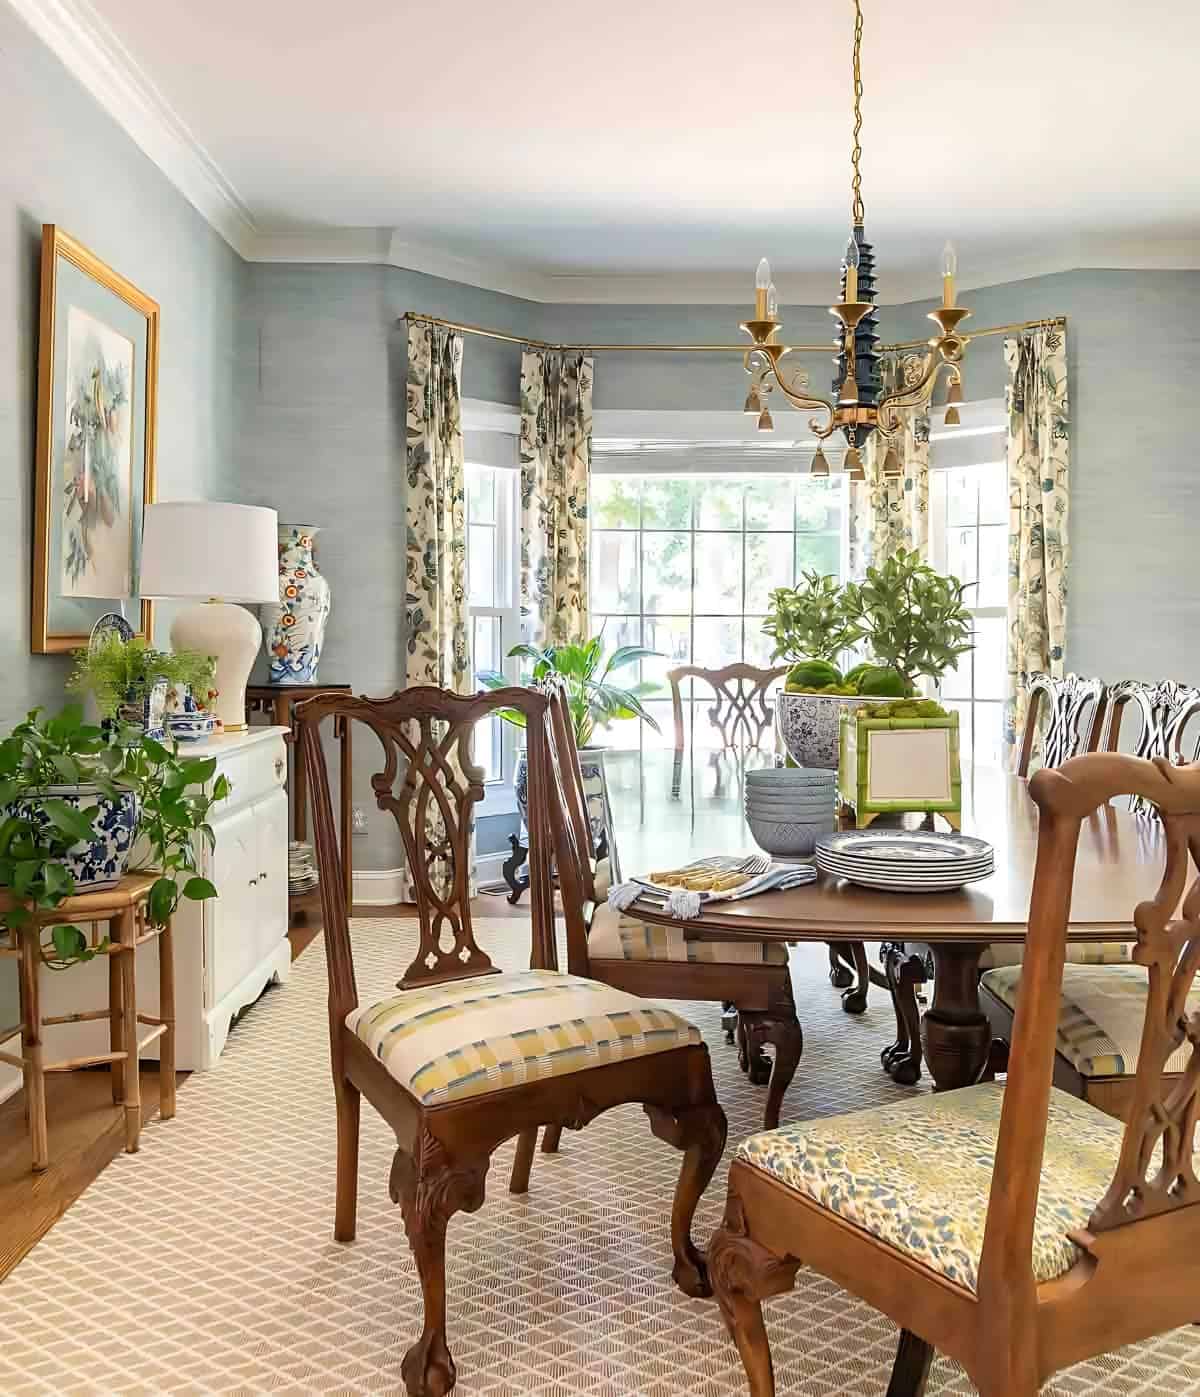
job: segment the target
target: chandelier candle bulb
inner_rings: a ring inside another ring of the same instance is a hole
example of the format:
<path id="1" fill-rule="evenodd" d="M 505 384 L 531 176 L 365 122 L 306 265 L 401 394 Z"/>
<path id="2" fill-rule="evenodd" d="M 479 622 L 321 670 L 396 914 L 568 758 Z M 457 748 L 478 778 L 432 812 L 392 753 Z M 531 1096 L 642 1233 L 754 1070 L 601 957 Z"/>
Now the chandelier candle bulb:
<path id="1" fill-rule="evenodd" d="M 852 233 L 847 243 L 845 256 L 846 278 L 846 287 L 845 300 L 851 303 L 858 302 L 858 271 L 860 263 L 860 256 L 857 242 Z"/>
<path id="2" fill-rule="evenodd" d="M 954 284 L 957 268 L 957 258 L 955 249 L 952 243 L 947 240 L 942 255 L 943 305 L 947 309 L 955 306 L 955 291 Z"/>
<path id="3" fill-rule="evenodd" d="M 768 295 L 771 284 L 771 273 L 768 259 L 761 258 L 756 271 L 755 288 L 755 319 L 764 320 L 770 318 L 768 311 Z"/>
<path id="4" fill-rule="evenodd" d="M 767 319 L 774 321 L 778 320 L 778 309 L 779 307 L 777 289 L 773 281 L 768 285 L 767 296 Z"/>

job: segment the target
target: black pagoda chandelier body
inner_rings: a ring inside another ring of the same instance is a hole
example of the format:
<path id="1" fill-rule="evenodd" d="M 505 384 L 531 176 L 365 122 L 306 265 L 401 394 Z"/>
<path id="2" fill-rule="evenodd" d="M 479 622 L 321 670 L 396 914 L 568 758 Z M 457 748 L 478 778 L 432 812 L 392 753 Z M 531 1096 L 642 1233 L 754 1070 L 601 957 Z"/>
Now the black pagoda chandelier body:
<path id="1" fill-rule="evenodd" d="M 745 356 L 745 367 L 752 379 L 744 410 L 758 416 L 760 429 L 770 430 L 773 425 L 766 397 L 776 386 L 797 409 L 816 410 L 808 425 L 818 440 L 811 471 L 821 476 L 830 473 L 823 445 L 839 431 L 846 441 L 843 467 L 852 479 L 865 480 L 861 451 L 875 434 L 887 443 L 883 475 L 898 476 L 903 470 L 894 443 L 907 413 L 927 407 L 943 375 L 948 383 L 946 424 L 957 424 L 962 396 L 961 361 L 969 339 L 957 329 L 971 312 L 955 304 L 956 255 L 948 242 L 942 257 L 943 304 L 928 315 L 939 327 L 925 354 L 905 357 L 901 383 L 885 387 L 878 330 L 877 289 L 874 250 L 865 235 L 865 213 L 861 191 L 861 49 L 863 26 L 861 0 L 854 0 L 855 24 L 853 47 L 853 130 L 851 200 L 851 231 L 841 266 L 840 300 L 828 309 L 836 317 L 834 394 L 830 399 L 809 393 L 804 372 L 786 377 L 779 366 L 791 348 L 779 341 L 778 299 L 767 260 L 762 258 L 757 269 L 754 317 L 739 326 L 753 341 Z"/>

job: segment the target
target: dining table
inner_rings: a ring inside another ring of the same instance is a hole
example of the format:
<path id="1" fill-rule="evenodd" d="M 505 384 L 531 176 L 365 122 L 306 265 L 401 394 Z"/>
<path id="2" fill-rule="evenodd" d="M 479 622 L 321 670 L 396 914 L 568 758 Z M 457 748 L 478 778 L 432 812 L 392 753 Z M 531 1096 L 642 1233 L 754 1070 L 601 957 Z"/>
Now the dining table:
<path id="1" fill-rule="evenodd" d="M 994 768 L 963 769 L 963 831 L 987 840 L 994 847 L 994 873 L 952 892 L 902 892 L 863 887 L 823 871 L 807 886 L 703 905 L 697 916 L 682 921 L 671 916 L 662 899 L 644 892 L 629 911 L 646 922 L 683 927 L 685 939 L 776 941 L 787 944 L 810 942 L 887 943 L 895 947 L 929 946 L 934 970 L 932 1000 L 920 1019 L 920 1047 L 938 1091 L 974 1084 L 996 1066 L 991 1025 L 979 1002 L 980 959 L 989 945 L 1022 943 L 1026 936 L 1037 851 L 1038 811 L 1023 779 Z M 1164 869 L 1165 843 L 1158 819 L 1107 805 L 1084 822 L 1078 847 L 1068 934 L 1070 942 L 1136 941 L 1133 917 L 1135 905 L 1157 893 Z M 654 821 L 656 848 L 665 825 L 674 833 L 674 849 L 696 856 L 753 850 L 753 842 L 737 836 L 731 801 L 739 800 L 739 766 L 727 781 L 723 800 L 712 802 L 721 818 L 698 820 L 694 790 L 690 813 L 678 808 L 674 826 L 665 812 Z M 898 1026 L 898 1044 L 883 1052 L 884 1066 L 894 1066 L 905 1033 Z M 626 855 L 625 868 L 634 875 L 649 866 Z M 702 773 L 712 760 L 699 754 L 691 766 Z M 621 803 L 618 799 L 616 826 L 621 839 Z"/>

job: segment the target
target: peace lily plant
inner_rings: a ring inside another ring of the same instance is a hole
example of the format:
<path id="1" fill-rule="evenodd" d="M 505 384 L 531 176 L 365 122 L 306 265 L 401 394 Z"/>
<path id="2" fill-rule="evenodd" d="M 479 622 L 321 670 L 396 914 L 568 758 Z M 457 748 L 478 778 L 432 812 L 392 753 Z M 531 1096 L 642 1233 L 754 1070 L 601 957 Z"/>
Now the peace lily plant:
<path id="1" fill-rule="evenodd" d="M 195 833 L 213 847 L 215 840 L 209 817 L 212 805 L 228 796 L 230 785 L 212 758 L 180 758 L 177 750 L 128 729 L 105 729 L 85 723 L 81 709 L 75 705 L 48 719 L 36 708 L 0 742 L 0 887 L 9 893 L 0 921 L 4 930 L 27 926 L 38 912 L 52 911 L 76 893 L 78 876 L 86 869 L 91 882 L 99 869 L 101 886 L 117 882 L 137 844 L 140 866 L 158 874 L 148 893 L 147 914 L 152 925 L 164 925 L 182 898 L 201 900 L 218 896 L 212 882 L 196 874 Z M 56 970 L 93 957 L 106 943 L 92 948 L 79 926 L 54 924 L 43 959 Z"/>

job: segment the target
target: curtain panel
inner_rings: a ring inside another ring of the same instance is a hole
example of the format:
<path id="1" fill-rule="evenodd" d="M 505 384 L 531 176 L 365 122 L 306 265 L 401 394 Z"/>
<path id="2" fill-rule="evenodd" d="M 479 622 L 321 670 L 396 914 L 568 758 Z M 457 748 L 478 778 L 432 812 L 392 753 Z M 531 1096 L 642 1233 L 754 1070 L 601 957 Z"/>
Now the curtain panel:
<path id="1" fill-rule="evenodd" d="M 409 324 L 406 405 L 406 613 L 409 684 L 429 684 L 462 692 L 469 686 L 470 660 L 466 579 L 465 484 L 461 403 L 462 335 L 442 327 L 411 320 Z"/>
<path id="2" fill-rule="evenodd" d="M 520 452 L 521 524 L 520 597 L 523 637 L 527 642 L 546 647 L 585 641 L 588 637 L 588 500 L 591 457 L 593 361 L 582 354 L 525 349 L 522 355 Z"/>
<path id="3" fill-rule="evenodd" d="M 929 501 L 930 419 L 927 411 L 906 413 L 892 443 L 901 461 L 902 475 L 886 478 L 882 470 L 889 444 L 876 432 L 869 440 L 863 454 L 866 481 L 851 483 L 850 530 L 850 572 L 853 577 L 862 577 L 868 565 L 881 563 L 901 548 L 916 552 L 925 560 L 929 552 Z M 916 366 L 913 356 L 883 361 L 884 392 L 894 391 L 904 379 L 910 360 Z"/>
<path id="4" fill-rule="evenodd" d="M 1066 333 L 1062 327 L 1050 327 L 1005 340 L 1004 350 L 1008 373 L 1006 396 L 1008 415 L 1007 454 L 1010 508 L 1007 669 L 1009 692 L 1005 716 L 1005 740 L 1014 756 L 1018 750 L 1028 708 L 1028 678 L 1039 670 L 1060 679 L 1064 675 L 1069 554 L 1069 407 Z"/>

